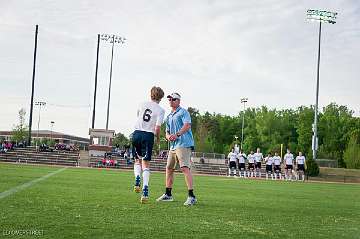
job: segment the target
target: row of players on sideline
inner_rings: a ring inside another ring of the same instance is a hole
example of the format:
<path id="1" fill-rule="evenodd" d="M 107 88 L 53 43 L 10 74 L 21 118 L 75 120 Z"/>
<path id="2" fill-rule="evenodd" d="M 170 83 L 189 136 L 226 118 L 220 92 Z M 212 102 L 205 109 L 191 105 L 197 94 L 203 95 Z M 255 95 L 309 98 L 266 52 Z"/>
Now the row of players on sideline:
<path id="1" fill-rule="evenodd" d="M 285 180 L 291 180 L 295 179 L 304 181 L 305 177 L 305 158 L 302 154 L 302 152 L 299 152 L 297 157 L 294 160 L 294 155 L 288 149 L 282 160 L 277 151 L 274 154 L 270 153 L 264 158 L 262 153 L 260 152 L 260 148 L 258 148 L 255 154 L 252 150 L 248 156 L 243 152 L 238 149 L 237 144 L 235 146 L 228 155 L 229 163 L 229 169 L 228 176 L 237 176 L 237 169 L 238 167 L 239 177 L 243 178 L 252 177 L 257 177 L 261 178 L 261 164 L 263 161 L 266 165 L 266 179 L 270 177 L 274 180 L 279 179 L 283 179 L 281 171 L 281 166 L 284 162 L 285 166 Z M 246 161 L 248 164 L 247 170 L 245 165 Z M 294 169 L 296 165 L 296 172 Z"/>

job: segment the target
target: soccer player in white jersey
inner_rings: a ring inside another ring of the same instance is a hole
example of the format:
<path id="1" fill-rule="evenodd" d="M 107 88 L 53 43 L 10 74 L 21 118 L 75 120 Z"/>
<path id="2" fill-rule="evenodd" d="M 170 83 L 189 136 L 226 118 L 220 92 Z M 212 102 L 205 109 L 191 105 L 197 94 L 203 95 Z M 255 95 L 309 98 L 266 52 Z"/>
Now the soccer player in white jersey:
<path id="1" fill-rule="evenodd" d="M 305 158 L 302 154 L 302 152 L 299 152 L 298 156 L 296 157 L 297 173 L 297 180 L 300 180 L 300 176 L 301 176 L 301 180 L 304 181 L 305 179 L 305 174 L 304 176 L 305 170 Z"/>
<path id="2" fill-rule="evenodd" d="M 284 157 L 284 161 L 286 166 L 285 169 L 285 179 L 288 180 L 292 180 L 293 169 L 293 165 L 294 157 L 292 153 L 291 154 L 290 149 L 287 149 L 287 152 Z"/>
<path id="3" fill-rule="evenodd" d="M 263 159 L 263 155 L 260 151 L 260 148 L 257 148 L 257 152 L 254 154 L 255 160 L 255 167 L 256 171 L 255 173 L 255 177 L 257 177 L 257 174 L 260 179 L 261 177 L 261 163 Z"/>
<path id="4" fill-rule="evenodd" d="M 161 124 L 163 123 L 164 115 L 165 111 L 159 106 L 159 102 L 160 102 L 164 95 L 163 90 L 159 87 L 153 86 L 150 93 L 151 101 L 148 101 L 141 104 L 137 112 L 137 121 L 135 126 L 135 130 L 132 137 L 133 155 L 135 159 L 134 169 L 135 181 L 134 191 L 138 193 L 141 191 L 141 175 L 142 173 L 143 185 L 142 190 L 141 203 L 146 203 L 149 198 L 149 187 L 150 167 L 150 163 L 154 141 L 154 137 L 155 135 L 158 143 L 159 141 Z"/>
<path id="5" fill-rule="evenodd" d="M 269 153 L 265 159 L 266 167 L 266 179 L 267 181 L 270 174 L 272 180 L 273 178 L 274 180 L 273 173 L 273 156 L 272 158 L 271 153 Z"/>
<path id="6" fill-rule="evenodd" d="M 236 165 L 237 155 L 235 152 L 234 148 L 232 148 L 230 153 L 228 155 L 229 162 L 228 177 L 232 176 L 236 177 L 236 167 L 237 169 Z"/>
<path id="7" fill-rule="evenodd" d="M 254 172 L 255 166 L 254 167 L 255 160 L 254 153 L 255 152 L 251 151 L 247 158 L 248 160 L 248 177 L 254 177 Z"/>
<path id="8" fill-rule="evenodd" d="M 273 158 L 275 179 L 276 180 L 277 178 L 282 179 L 281 168 L 281 157 L 277 154 L 279 153 L 275 152 Z"/>
<path id="9" fill-rule="evenodd" d="M 237 157 L 239 161 L 238 169 L 239 171 L 239 176 L 245 178 L 246 178 L 246 170 L 245 166 L 246 154 L 244 154 L 241 150 L 238 155 L 237 156 Z"/>
<path id="10" fill-rule="evenodd" d="M 240 149 L 238 145 L 239 144 L 235 144 L 234 149 L 234 153 L 239 154 L 240 150 Z"/>

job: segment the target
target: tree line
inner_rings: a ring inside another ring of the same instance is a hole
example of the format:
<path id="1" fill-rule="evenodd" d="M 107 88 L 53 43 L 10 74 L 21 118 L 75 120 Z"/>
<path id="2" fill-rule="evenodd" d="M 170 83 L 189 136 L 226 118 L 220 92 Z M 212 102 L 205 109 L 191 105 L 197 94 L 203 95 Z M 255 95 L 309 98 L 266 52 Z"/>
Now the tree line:
<path id="1" fill-rule="evenodd" d="M 197 109 L 188 107 L 192 120 L 192 130 L 194 135 L 196 151 L 206 152 L 221 153 L 227 154 L 236 142 L 240 143 L 242 130 L 242 118 L 244 113 L 244 138 L 243 147 L 244 151 L 248 153 L 258 147 L 265 153 L 279 151 L 282 143 L 285 149 L 289 148 L 294 152 L 302 151 L 308 158 L 312 158 L 312 142 L 314 114 L 314 107 L 301 106 L 296 109 L 288 109 L 276 110 L 263 106 L 259 108 L 249 108 L 244 111 L 240 111 L 236 116 L 231 116 L 206 112 L 202 114 Z M 337 160 L 340 167 L 360 168 L 360 118 L 353 116 L 354 112 L 346 107 L 335 103 L 331 103 L 325 107 L 319 114 L 318 129 L 318 158 Z"/>

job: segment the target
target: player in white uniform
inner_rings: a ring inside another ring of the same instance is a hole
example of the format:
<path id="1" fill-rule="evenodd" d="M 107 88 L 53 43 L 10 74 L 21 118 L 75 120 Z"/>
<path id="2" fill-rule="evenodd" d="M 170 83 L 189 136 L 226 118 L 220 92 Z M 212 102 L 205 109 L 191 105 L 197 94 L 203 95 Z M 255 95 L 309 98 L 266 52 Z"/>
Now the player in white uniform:
<path id="1" fill-rule="evenodd" d="M 291 154 L 290 149 L 287 149 L 287 152 L 284 157 L 284 161 L 286 166 L 285 169 L 285 179 L 288 180 L 292 180 L 293 169 L 293 165 L 294 157 L 292 153 Z"/>
<path id="2" fill-rule="evenodd" d="M 299 180 L 300 180 L 300 176 L 303 182 L 305 179 L 305 160 L 306 160 L 304 156 L 303 157 L 302 152 L 299 152 L 298 156 L 296 158 L 297 172 L 296 179 Z"/>
<path id="3" fill-rule="evenodd" d="M 142 174 L 143 183 L 142 192 L 141 203 L 147 203 L 149 196 L 149 187 L 150 167 L 150 163 L 154 141 L 154 136 L 156 136 L 158 143 L 159 141 L 161 124 L 163 123 L 164 115 L 165 111 L 159 106 L 159 102 L 160 102 L 164 95 L 163 90 L 159 87 L 154 86 L 151 90 L 151 101 L 145 102 L 141 104 L 137 112 L 137 121 L 135 126 L 135 130 L 132 137 L 133 155 L 135 159 L 134 169 L 135 181 L 134 191 L 138 193 L 141 191 L 140 187 L 141 185 L 141 172 Z"/>
<path id="4" fill-rule="evenodd" d="M 251 151 L 247 158 L 248 160 L 248 177 L 254 177 L 254 171 L 255 167 L 254 162 L 255 164 L 255 159 L 253 151 Z"/>
<path id="5" fill-rule="evenodd" d="M 275 180 L 278 179 L 276 178 L 282 179 L 281 168 L 281 158 L 276 151 L 273 157 L 274 168 Z"/>
<path id="6" fill-rule="evenodd" d="M 234 148 L 234 152 L 237 154 L 239 154 L 240 150 L 239 146 L 237 145 L 239 144 L 235 144 Z"/>
<path id="7" fill-rule="evenodd" d="M 236 165 L 237 155 L 234 151 L 236 151 L 233 149 L 235 148 L 231 149 L 231 151 L 228 155 L 229 162 L 228 177 L 232 176 L 236 177 L 236 167 L 237 169 Z"/>
<path id="8" fill-rule="evenodd" d="M 259 176 L 257 177 L 261 178 L 261 163 L 263 160 L 263 155 L 260 151 L 260 148 L 257 148 L 257 152 L 254 154 L 255 160 L 255 170 L 256 168 L 255 177 Z"/>
<path id="9" fill-rule="evenodd" d="M 237 156 L 237 157 L 239 161 L 238 169 L 239 171 L 239 176 L 242 177 L 246 178 L 246 168 L 245 166 L 246 154 L 244 154 L 241 150 L 238 155 Z"/>
<path id="10" fill-rule="evenodd" d="M 274 180 L 273 173 L 273 156 L 272 158 L 271 153 L 269 153 L 265 159 L 266 167 L 266 180 L 268 180 L 268 176 L 270 175 L 272 180 L 273 178 Z"/>

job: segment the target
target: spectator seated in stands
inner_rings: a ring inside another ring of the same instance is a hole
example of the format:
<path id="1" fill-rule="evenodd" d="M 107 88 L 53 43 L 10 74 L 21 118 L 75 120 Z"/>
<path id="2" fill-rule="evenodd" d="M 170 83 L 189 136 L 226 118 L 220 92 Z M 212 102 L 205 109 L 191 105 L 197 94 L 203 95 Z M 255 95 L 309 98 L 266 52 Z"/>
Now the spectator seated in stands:
<path id="1" fill-rule="evenodd" d="M 49 147 L 49 146 L 44 143 L 40 145 L 39 150 L 41 152 L 53 152 L 53 149 Z"/>
<path id="2" fill-rule="evenodd" d="M 0 145 L 0 153 L 6 153 L 5 148 L 3 143 L 1 144 Z"/>

